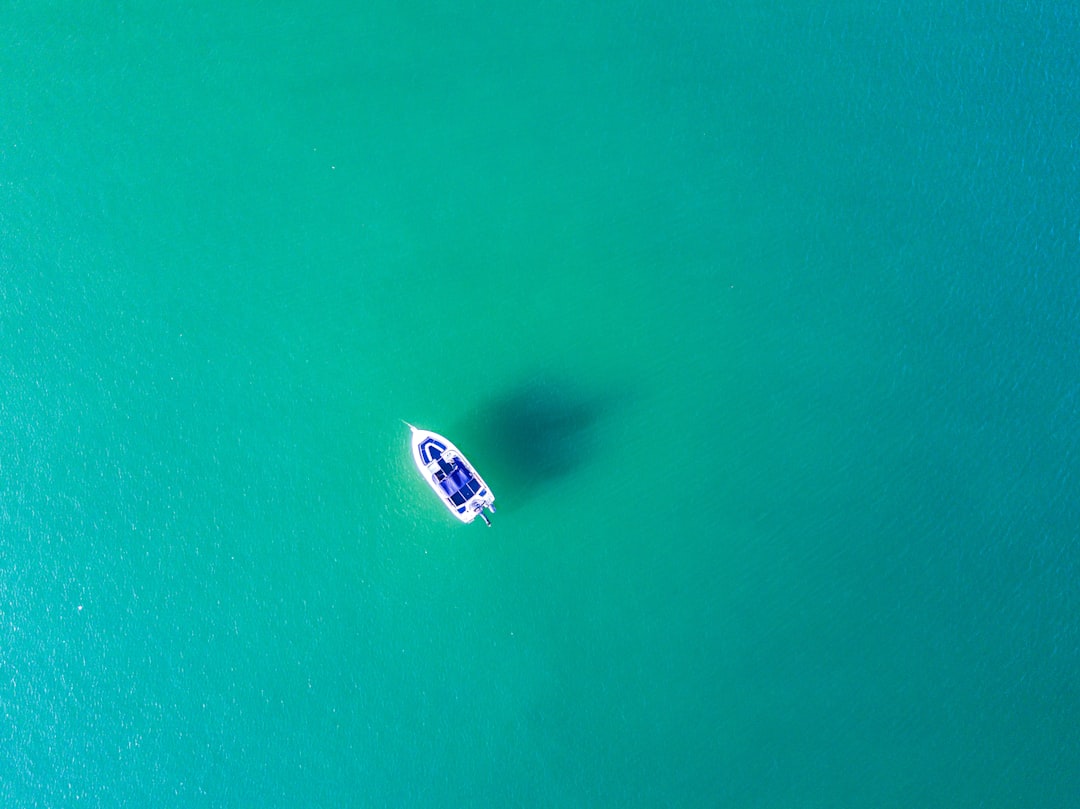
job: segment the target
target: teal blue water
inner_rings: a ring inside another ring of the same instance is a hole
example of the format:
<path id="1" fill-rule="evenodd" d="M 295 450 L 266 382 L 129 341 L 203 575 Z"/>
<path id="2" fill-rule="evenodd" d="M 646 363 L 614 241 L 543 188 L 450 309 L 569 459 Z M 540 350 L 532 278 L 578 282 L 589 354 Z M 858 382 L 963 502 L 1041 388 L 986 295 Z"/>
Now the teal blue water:
<path id="1" fill-rule="evenodd" d="M 1072 3 L 717 3 L 361 4 L 316 0 L 307 4 L 194 2 L 166 13 L 141 3 L 7 2 L 0 16 L 0 804 L 13 807 L 684 806 L 763 807 L 1072 807 L 1080 790 L 1080 457 L 1080 61 L 1080 14 Z M 402 419 L 448 434 L 480 468 L 498 497 L 494 528 L 457 525 L 414 472 Z"/>

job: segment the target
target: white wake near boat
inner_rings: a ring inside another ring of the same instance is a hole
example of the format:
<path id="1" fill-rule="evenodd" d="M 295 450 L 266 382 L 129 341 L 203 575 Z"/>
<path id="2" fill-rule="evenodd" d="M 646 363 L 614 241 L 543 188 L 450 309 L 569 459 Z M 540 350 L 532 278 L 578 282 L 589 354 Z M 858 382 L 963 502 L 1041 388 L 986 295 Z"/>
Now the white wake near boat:
<path id="1" fill-rule="evenodd" d="M 490 522 L 484 510 L 495 513 L 493 493 L 479 474 L 455 445 L 440 434 L 418 428 L 406 422 L 412 431 L 411 442 L 414 461 L 420 474 L 439 498 L 455 517 L 465 523 L 471 523 L 478 515 L 490 527 Z"/>

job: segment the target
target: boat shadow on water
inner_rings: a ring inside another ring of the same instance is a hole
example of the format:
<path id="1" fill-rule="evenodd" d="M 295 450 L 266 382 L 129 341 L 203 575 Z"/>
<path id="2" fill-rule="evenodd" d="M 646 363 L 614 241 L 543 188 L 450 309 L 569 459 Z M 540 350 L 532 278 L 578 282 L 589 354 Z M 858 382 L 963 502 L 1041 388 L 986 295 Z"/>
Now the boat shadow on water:
<path id="1" fill-rule="evenodd" d="M 522 502 L 535 494 L 537 488 L 573 472 L 590 461 L 597 450 L 596 426 L 615 406 L 617 396 L 591 394 L 574 383 L 545 377 L 528 380 L 507 390 L 481 405 L 467 416 L 467 432 L 471 437 L 470 446 L 474 445 L 477 462 L 498 497 L 508 504 Z"/>

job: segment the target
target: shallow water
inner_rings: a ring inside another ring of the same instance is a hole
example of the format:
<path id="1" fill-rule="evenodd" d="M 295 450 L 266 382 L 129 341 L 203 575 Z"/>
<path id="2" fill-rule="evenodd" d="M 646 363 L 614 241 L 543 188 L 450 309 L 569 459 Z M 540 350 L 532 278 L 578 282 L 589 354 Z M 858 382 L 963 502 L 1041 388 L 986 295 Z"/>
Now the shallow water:
<path id="1" fill-rule="evenodd" d="M 0 33 L 0 542 L 0 800 L 8 806 L 398 806 L 403 805 L 1068 806 L 1079 788 L 1077 476 L 1080 344 L 1076 11 L 1049 2 L 1004 9 L 928 4 L 872 12 L 862 5 L 634 4 L 616 12 L 553 2 L 530 9 L 352 7 L 331 1 L 293 9 L 195 7 L 172 14 L 60 4 L 11 7 Z M 414 474 L 403 419 L 446 433 L 478 466 L 498 496 L 495 528 L 457 525 Z"/>

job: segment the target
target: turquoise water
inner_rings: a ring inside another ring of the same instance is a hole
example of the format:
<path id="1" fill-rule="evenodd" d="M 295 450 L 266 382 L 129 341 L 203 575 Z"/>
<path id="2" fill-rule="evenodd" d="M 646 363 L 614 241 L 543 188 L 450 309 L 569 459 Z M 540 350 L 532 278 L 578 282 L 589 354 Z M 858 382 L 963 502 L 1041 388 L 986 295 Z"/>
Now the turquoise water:
<path id="1" fill-rule="evenodd" d="M 1067 807 L 1080 792 L 1080 550 L 1080 220 L 1079 13 L 1069 3 L 908 4 L 896 9 L 856 3 L 575 5 L 313 4 L 195 3 L 167 15 L 128 4 L 6 3 L 0 14 L 0 798 L 2 806 L 394 806 Z M 457 525 L 414 474 L 402 419 L 448 434 L 478 465 L 498 496 L 495 528 Z"/>

